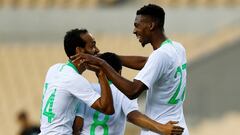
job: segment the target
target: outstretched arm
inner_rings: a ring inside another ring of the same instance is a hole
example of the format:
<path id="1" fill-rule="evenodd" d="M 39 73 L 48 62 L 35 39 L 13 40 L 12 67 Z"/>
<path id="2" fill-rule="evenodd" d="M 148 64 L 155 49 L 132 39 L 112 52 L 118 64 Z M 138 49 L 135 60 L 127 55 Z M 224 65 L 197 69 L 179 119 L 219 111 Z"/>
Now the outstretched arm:
<path id="1" fill-rule="evenodd" d="M 138 80 L 129 81 L 129 80 L 121 76 L 109 65 L 105 62 L 101 62 L 103 63 L 99 64 L 102 68 L 104 72 L 107 76 L 117 88 L 121 91 L 130 99 L 134 99 L 138 97 L 143 91 L 147 89 L 147 86 L 145 84 Z"/>
<path id="2" fill-rule="evenodd" d="M 130 112 L 127 116 L 128 121 L 142 128 L 144 128 L 160 134 L 169 135 L 181 135 L 183 133 L 184 129 L 184 128 L 177 126 L 173 125 L 178 123 L 179 122 L 170 121 L 166 124 L 162 124 L 155 121 L 151 119 L 145 115 L 140 112 L 135 110 L 135 111 Z"/>
<path id="3" fill-rule="evenodd" d="M 147 86 L 143 83 L 141 81 L 137 80 L 130 81 L 126 79 L 121 76 L 109 65 L 103 60 L 94 56 L 86 54 L 80 53 L 70 58 L 74 59 L 73 61 L 83 60 L 84 58 L 84 62 L 88 64 L 91 64 L 99 66 L 104 72 L 108 78 L 108 79 L 112 81 L 115 86 L 125 94 L 128 98 L 133 99 L 137 98 L 143 91 L 147 89 Z"/>
<path id="4" fill-rule="evenodd" d="M 126 56 L 118 55 L 123 65 L 124 66 L 132 69 L 141 70 L 144 66 L 148 58 L 149 57 L 137 56 Z"/>

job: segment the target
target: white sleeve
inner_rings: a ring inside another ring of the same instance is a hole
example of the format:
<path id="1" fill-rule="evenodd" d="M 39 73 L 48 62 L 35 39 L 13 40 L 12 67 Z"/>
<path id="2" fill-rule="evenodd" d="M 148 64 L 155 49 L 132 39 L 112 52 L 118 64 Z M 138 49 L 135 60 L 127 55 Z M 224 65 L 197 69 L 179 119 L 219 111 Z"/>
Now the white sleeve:
<path id="1" fill-rule="evenodd" d="M 161 77 L 165 71 L 166 68 L 168 63 L 167 58 L 167 54 L 157 51 L 159 52 L 154 51 L 149 57 L 145 65 L 142 70 L 140 70 L 136 77 L 134 79 L 138 80 L 145 84 L 148 88 L 151 88 L 155 82 L 156 81 L 161 78 Z"/>
<path id="2" fill-rule="evenodd" d="M 70 84 L 69 89 L 70 93 L 85 103 L 90 107 L 91 107 L 94 102 L 99 98 L 100 98 L 100 95 L 96 92 L 95 92 L 91 86 L 91 84 L 84 78 L 80 76 L 74 79 L 73 83 Z"/>
<path id="3" fill-rule="evenodd" d="M 78 117 L 84 118 L 84 115 L 87 108 L 86 104 L 80 101 L 78 105 L 77 106 L 76 112 L 76 116 L 80 116 Z"/>
<path id="4" fill-rule="evenodd" d="M 122 102 L 122 108 L 125 115 L 125 116 L 129 115 L 127 114 L 135 110 L 138 110 L 138 106 L 137 99 L 131 100 L 127 97 L 124 95 Z"/>

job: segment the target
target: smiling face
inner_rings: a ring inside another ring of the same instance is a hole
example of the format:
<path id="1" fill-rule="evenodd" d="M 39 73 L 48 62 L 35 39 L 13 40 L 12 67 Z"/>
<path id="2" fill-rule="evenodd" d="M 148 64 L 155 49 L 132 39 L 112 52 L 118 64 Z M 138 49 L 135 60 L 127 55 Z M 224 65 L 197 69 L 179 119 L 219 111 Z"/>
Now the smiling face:
<path id="1" fill-rule="evenodd" d="M 95 55 L 99 53 L 99 50 L 96 46 L 96 42 L 93 36 L 89 33 L 84 33 L 86 34 L 81 34 L 80 36 L 85 42 L 86 43 L 84 49 L 84 53 L 91 54 L 91 55 Z"/>
<path id="2" fill-rule="evenodd" d="M 133 34 L 135 34 L 139 41 L 142 44 L 143 48 L 146 44 L 150 43 L 151 39 L 150 41 L 151 37 L 151 29 L 152 21 L 151 17 L 142 15 L 137 15 L 134 22 L 134 27 Z"/>

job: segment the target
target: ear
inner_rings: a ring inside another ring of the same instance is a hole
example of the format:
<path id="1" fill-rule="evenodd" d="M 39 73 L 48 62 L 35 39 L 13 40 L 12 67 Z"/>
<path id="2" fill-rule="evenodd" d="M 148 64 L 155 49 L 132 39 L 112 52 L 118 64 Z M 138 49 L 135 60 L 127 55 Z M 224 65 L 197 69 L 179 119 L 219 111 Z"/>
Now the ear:
<path id="1" fill-rule="evenodd" d="M 155 22 L 151 22 L 149 25 L 149 27 L 150 31 L 154 30 L 154 29 L 156 25 L 156 23 Z"/>
<path id="2" fill-rule="evenodd" d="M 76 47 L 75 51 L 76 53 L 77 54 L 81 52 L 82 53 L 84 53 L 85 52 L 83 48 L 79 47 Z"/>

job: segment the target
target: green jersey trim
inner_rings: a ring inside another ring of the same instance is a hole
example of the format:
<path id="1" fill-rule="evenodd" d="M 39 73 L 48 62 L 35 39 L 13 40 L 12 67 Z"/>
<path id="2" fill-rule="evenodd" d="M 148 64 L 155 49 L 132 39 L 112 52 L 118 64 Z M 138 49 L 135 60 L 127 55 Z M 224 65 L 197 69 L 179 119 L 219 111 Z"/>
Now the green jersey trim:
<path id="1" fill-rule="evenodd" d="M 169 43 L 170 44 L 172 44 L 172 41 L 169 39 L 167 39 L 163 42 L 162 42 L 160 46 L 162 46 Z"/>
<path id="2" fill-rule="evenodd" d="M 79 73 L 79 72 L 76 66 L 69 60 L 68 60 L 66 64 L 67 65 L 71 67 L 78 73 Z"/>

